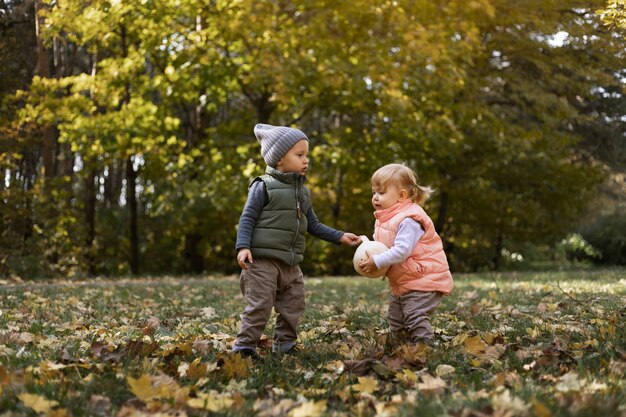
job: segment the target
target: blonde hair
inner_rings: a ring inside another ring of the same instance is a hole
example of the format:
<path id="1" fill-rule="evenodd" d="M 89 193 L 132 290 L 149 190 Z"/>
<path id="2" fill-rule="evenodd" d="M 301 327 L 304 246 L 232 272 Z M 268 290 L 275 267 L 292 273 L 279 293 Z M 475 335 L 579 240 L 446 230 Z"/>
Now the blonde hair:
<path id="1" fill-rule="evenodd" d="M 388 164 L 378 169 L 373 175 L 371 179 L 372 187 L 379 187 L 385 189 L 389 186 L 393 186 L 398 188 L 407 190 L 412 201 L 420 205 L 426 202 L 434 191 L 431 187 L 419 185 L 417 176 L 413 170 L 403 164 Z"/>

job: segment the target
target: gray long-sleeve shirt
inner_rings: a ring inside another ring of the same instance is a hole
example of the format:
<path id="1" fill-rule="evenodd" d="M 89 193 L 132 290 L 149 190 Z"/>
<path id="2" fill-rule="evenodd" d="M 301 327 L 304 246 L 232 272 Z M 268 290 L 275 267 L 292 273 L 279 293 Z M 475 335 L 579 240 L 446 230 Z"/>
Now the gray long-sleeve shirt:
<path id="1" fill-rule="evenodd" d="M 249 188 L 247 200 L 241 215 L 237 234 L 236 249 L 237 251 L 244 248 L 250 248 L 250 244 L 254 227 L 264 207 L 268 202 L 268 196 L 266 187 L 263 181 L 255 181 Z M 316 237 L 335 244 L 339 244 L 339 241 L 344 233 L 325 225 L 319 221 L 311 205 L 306 215 L 308 222 L 307 232 Z"/>
<path id="2" fill-rule="evenodd" d="M 426 233 L 420 223 L 411 218 L 405 218 L 398 227 L 397 233 L 394 241 L 394 245 L 386 251 L 380 254 L 372 256 L 375 264 L 378 269 L 403 262 L 405 260 L 409 257 L 420 238 Z"/>

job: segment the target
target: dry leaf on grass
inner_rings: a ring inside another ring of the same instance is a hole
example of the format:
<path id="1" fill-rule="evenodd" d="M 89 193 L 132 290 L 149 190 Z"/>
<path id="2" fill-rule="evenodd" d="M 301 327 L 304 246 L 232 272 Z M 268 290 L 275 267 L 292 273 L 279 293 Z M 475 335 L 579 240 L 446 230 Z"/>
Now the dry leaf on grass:
<path id="1" fill-rule="evenodd" d="M 27 407 L 32 409 L 38 413 L 47 413 L 51 411 L 51 409 L 59 404 L 58 402 L 53 400 L 49 400 L 43 396 L 34 394 L 27 393 L 23 393 L 16 396 L 23 402 L 23 404 Z"/>
<path id="2" fill-rule="evenodd" d="M 429 374 L 425 374 L 420 377 L 423 382 L 416 385 L 419 391 L 426 395 L 439 395 L 443 393 L 447 385 L 445 381 L 439 377 L 434 377 Z"/>
<path id="3" fill-rule="evenodd" d="M 292 409 L 289 413 L 289 417 L 320 417 L 324 416 L 327 408 L 327 403 L 326 399 L 321 401 L 309 401 L 302 404 Z"/>

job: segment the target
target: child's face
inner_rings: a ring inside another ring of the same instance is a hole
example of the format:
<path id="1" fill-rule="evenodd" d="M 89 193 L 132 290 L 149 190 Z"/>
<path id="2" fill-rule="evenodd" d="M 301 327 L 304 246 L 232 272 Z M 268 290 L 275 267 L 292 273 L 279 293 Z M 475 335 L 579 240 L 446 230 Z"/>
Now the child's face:
<path id="1" fill-rule="evenodd" d="M 285 173 L 292 172 L 304 175 L 308 167 L 308 156 L 309 144 L 307 140 L 301 140 L 294 145 L 279 161 L 276 165 L 276 169 Z"/>
<path id="2" fill-rule="evenodd" d="M 383 210 L 391 207 L 397 203 L 402 202 L 406 200 L 408 194 L 405 189 L 399 189 L 397 186 L 390 185 L 385 188 L 379 186 L 377 187 L 372 187 L 372 191 L 373 195 L 372 200 L 373 207 L 377 210 Z"/>

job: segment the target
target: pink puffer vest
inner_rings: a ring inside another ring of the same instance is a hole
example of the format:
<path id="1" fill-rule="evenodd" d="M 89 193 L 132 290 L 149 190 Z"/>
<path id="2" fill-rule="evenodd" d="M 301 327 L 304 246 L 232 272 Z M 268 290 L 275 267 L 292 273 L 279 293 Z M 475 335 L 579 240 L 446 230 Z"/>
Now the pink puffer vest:
<path id="1" fill-rule="evenodd" d="M 401 295 L 413 290 L 428 292 L 437 291 L 447 295 L 451 293 L 453 286 L 453 281 L 440 237 L 436 232 L 432 220 L 420 206 L 409 201 L 404 203 L 398 203 L 387 209 L 379 210 L 374 213 L 376 219 L 374 236 L 375 240 L 383 243 L 389 247 L 393 246 L 399 225 L 405 218 L 410 217 L 419 222 L 425 231 L 410 255 L 405 261 L 400 264 L 391 265 L 387 273 L 392 294 Z"/>

